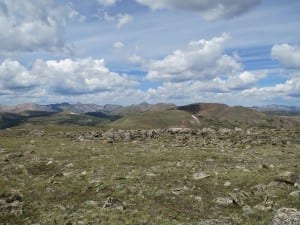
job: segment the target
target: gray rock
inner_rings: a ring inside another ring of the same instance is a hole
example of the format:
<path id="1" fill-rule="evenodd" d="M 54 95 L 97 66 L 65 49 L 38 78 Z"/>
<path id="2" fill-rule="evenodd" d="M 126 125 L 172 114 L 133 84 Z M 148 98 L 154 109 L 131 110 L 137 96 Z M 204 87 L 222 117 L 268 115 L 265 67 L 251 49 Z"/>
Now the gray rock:
<path id="1" fill-rule="evenodd" d="M 224 187 L 228 187 L 231 186 L 231 182 L 230 181 L 226 181 L 224 184 Z"/>
<path id="2" fill-rule="evenodd" d="M 122 201 L 118 199 L 113 197 L 109 197 L 105 202 L 102 208 L 105 209 L 109 209 L 115 211 L 120 211 L 124 210 L 124 206 Z"/>
<path id="3" fill-rule="evenodd" d="M 298 175 L 295 174 L 291 172 L 287 171 L 279 174 L 278 174 L 276 178 L 275 177 L 275 181 L 282 182 L 288 184 L 295 185 L 293 184 L 297 183 L 298 179 L 299 179 Z"/>
<path id="4" fill-rule="evenodd" d="M 242 211 L 246 214 L 249 215 L 254 214 L 254 212 L 252 208 L 248 205 L 246 205 L 242 207 Z"/>
<path id="5" fill-rule="evenodd" d="M 195 173 L 194 172 L 193 177 L 195 180 L 199 180 L 204 179 L 210 177 L 210 175 L 203 172 L 197 172 L 199 173 Z"/>
<path id="6" fill-rule="evenodd" d="M 300 223 L 300 211 L 294 208 L 279 208 L 281 209 L 277 210 L 276 214 L 273 219 L 272 225 L 299 225 Z"/>
<path id="7" fill-rule="evenodd" d="M 215 203 L 219 205 L 226 206 L 228 206 L 234 204 L 234 200 L 232 198 L 228 197 L 219 197 L 215 199 Z"/>
<path id="8" fill-rule="evenodd" d="M 289 195 L 293 197 L 300 197 L 300 191 L 294 191 L 289 194 Z"/>

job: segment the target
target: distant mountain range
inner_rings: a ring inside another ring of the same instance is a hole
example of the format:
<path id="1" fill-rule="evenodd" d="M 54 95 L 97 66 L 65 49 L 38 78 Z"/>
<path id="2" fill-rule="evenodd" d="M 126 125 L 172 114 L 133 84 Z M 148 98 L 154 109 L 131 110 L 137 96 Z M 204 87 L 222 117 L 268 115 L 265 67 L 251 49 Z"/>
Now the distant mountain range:
<path id="1" fill-rule="evenodd" d="M 273 115 L 280 115 L 285 116 L 300 115 L 300 107 L 292 106 L 288 106 L 282 105 L 270 104 L 272 105 L 262 106 L 254 106 L 251 108 L 255 110 Z"/>
<path id="2" fill-rule="evenodd" d="M 251 108 L 239 106 L 231 107 L 225 104 L 209 103 L 199 103 L 182 106 L 177 106 L 174 104 L 161 103 L 155 104 L 144 103 L 135 105 L 125 106 L 108 104 L 103 106 L 92 104 L 86 104 L 78 103 L 76 104 L 64 103 L 44 105 L 40 105 L 33 103 L 22 104 L 14 106 L 0 106 L 0 128 L 5 128 L 21 124 L 35 124 L 39 125 L 56 124 L 70 124 L 94 126 L 99 126 L 108 128 L 129 129 L 134 129 L 138 128 L 145 129 L 158 128 L 181 127 L 188 127 L 193 128 L 208 127 L 272 127 L 276 128 L 281 127 L 300 126 L 299 117 L 285 117 L 291 115 L 297 115 L 300 111 L 298 107 L 283 106 L 273 105 L 261 107 L 251 107 Z M 284 115 L 284 117 L 277 115 Z"/>
<path id="3" fill-rule="evenodd" d="M 85 104 L 79 103 L 75 104 L 65 103 L 54 104 L 44 105 L 40 105 L 33 103 L 24 103 L 26 104 L 21 104 L 14 106 L 0 106 L 0 112 L 11 113 L 15 113 L 20 114 L 32 111 L 41 112 L 61 112 L 66 111 L 76 113 L 90 113 L 99 112 L 116 115 L 125 115 L 133 113 L 137 113 L 149 111 L 161 111 L 166 109 L 175 108 L 177 105 L 163 103 L 153 104 L 143 103 L 136 105 L 125 106 L 109 104 L 102 106 L 94 104 Z"/>

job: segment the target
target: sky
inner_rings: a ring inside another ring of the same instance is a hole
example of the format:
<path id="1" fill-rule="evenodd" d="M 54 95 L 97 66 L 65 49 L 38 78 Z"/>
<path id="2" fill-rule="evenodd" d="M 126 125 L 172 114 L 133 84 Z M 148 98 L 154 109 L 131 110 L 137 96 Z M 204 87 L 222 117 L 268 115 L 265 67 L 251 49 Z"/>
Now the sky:
<path id="1" fill-rule="evenodd" d="M 165 102 L 181 105 L 200 102 L 216 102 L 230 105 L 257 106 L 275 104 L 300 106 L 300 0 L 278 0 L 141 0 L 24 0 L 20 1 L 0 0 L 0 105 L 12 105 L 31 102 L 46 104 L 65 102 L 73 103 L 114 104 L 129 105 L 144 102 L 152 103 Z"/>

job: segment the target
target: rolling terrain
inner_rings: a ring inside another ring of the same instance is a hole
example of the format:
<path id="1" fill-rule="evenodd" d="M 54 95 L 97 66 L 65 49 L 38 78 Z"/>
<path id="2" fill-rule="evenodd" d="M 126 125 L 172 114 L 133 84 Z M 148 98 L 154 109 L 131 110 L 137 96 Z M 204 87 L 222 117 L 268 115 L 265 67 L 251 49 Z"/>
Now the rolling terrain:
<path id="1" fill-rule="evenodd" d="M 296 115 L 294 117 L 273 115 L 249 108 L 240 106 L 231 107 L 224 104 L 210 103 L 200 103 L 187 105 L 178 107 L 173 104 L 169 104 L 161 103 L 152 105 L 147 103 L 142 103 L 138 105 L 125 106 L 113 105 L 97 106 L 99 105 L 77 103 L 77 104 L 62 103 L 60 104 L 44 105 L 30 104 L 24 104 L 13 107 L 0 106 L 0 128 L 6 128 L 24 123 L 31 124 L 69 124 L 94 126 L 110 128 L 128 129 L 143 128 L 149 129 L 154 128 L 184 127 L 187 128 L 201 128 L 209 126 L 216 127 L 226 127 L 230 128 L 239 127 L 267 127 L 274 128 L 299 126 L 299 119 Z"/>

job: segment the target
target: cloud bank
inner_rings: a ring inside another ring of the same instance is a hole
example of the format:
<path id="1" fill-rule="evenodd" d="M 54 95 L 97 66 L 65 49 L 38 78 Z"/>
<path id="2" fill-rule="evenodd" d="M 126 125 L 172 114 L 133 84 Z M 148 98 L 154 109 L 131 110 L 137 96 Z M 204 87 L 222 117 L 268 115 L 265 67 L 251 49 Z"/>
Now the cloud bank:
<path id="1" fill-rule="evenodd" d="M 31 70 L 27 69 L 17 61 L 11 60 L 9 59 L 0 64 L 0 88 L 3 94 L 7 93 L 8 94 L 17 90 L 25 93 L 29 90 L 39 92 L 42 90 L 50 95 L 64 95 L 68 96 L 73 95 L 97 94 L 103 92 L 110 92 L 114 93 L 118 91 L 123 91 L 135 87 L 139 83 L 125 74 L 119 74 L 111 71 L 106 67 L 103 59 L 97 59 L 87 58 L 75 60 L 67 59 L 58 61 L 52 60 L 45 61 L 41 60 L 37 60 L 33 65 Z"/>

